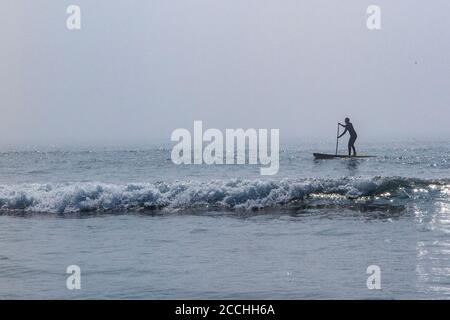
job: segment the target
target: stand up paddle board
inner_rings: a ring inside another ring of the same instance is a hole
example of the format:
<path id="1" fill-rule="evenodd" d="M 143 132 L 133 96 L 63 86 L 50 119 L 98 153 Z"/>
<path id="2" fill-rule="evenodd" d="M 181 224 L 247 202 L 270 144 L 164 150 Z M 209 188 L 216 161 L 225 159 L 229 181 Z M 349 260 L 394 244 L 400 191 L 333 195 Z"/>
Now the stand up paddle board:
<path id="1" fill-rule="evenodd" d="M 317 153 L 313 153 L 314 157 L 317 159 L 328 159 L 347 158 L 352 158 L 356 159 L 365 158 L 373 158 L 377 156 L 353 156 L 343 155 L 329 154 Z"/>

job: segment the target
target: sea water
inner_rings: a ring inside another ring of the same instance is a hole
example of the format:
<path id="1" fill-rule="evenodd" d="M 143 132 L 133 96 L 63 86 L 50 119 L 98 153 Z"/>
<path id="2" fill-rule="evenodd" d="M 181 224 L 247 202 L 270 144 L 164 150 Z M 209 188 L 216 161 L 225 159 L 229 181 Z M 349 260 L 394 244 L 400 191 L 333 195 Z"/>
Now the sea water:
<path id="1" fill-rule="evenodd" d="M 367 143 L 360 152 L 378 157 L 366 159 L 313 160 L 312 153 L 333 151 L 333 145 L 316 143 L 281 144 L 279 173 L 274 176 L 261 176 L 257 165 L 176 165 L 170 160 L 171 146 L 20 149 L 5 148 L 0 151 L 0 298 L 74 298 L 177 299 L 181 298 L 318 299 L 330 298 L 395 299 L 433 299 L 450 297 L 450 142 L 409 142 Z M 81 290 L 68 290 L 66 268 L 76 264 L 81 270 Z M 379 267 L 381 290 L 369 290 L 367 268 L 374 265 Z"/>

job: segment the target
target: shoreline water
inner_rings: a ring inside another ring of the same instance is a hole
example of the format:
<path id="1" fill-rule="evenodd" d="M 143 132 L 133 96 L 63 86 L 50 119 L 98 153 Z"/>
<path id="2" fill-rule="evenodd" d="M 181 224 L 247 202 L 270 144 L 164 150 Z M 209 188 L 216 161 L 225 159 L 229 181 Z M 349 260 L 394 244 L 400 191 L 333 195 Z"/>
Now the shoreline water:
<path id="1" fill-rule="evenodd" d="M 431 254 L 427 250 L 436 249 L 431 240 L 418 239 L 415 219 L 410 212 L 394 217 L 380 216 L 378 211 L 374 213 L 322 211 L 305 214 L 272 213 L 242 216 L 217 214 L 212 215 L 172 214 L 165 216 L 131 215 L 116 215 L 96 216 L 85 219 L 48 219 L 41 216 L 26 219 L 0 216 L 2 241 L 8 241 L 9 247 L 2 252 L 0 298 L 68 298 L 87 299 L 91 298 L 114 299 L 244 299 L 385 298 L 389 299 L 432 298 L 447 298 L 446 292 L 431 291 L 431 285 L 446 288 L 445 283 L 434 283 L 441 275 L 436 273 L 436 267 L 446 263 L 437 254 L 445 254 L 446 246 Z M 72 264 L 80 265 L 82 273 L 82 290 L 70 291 L 65 288 L 65 268 Z M 366 267 L 373 264 L 380 265 L 383 277 L 381 291 L 366 289 Z"/>
<path id="2" fill-rule="evenodd" d="M 117 150 L 18 152 L 0 154 L 0 236 L 0 298 L 152 299 L 239 299 L 340 299 L 449 299 L 450 223 L 450 146 L 437 143 L 428 146 L 400 144 L 381 157 L 360 161 L 349 160 L 315 161 L 311 153 L 318 148 L 302 145 L 280 150 L 280 173 L 275 177 L 261 177 L 257 166 L 175 166 L 170 160 L 170 149 L 154 149 L 137 151 Z M 68 290 L 66 268 L 75 264 L 81 268 L 81 290 Z M 368 290 L 366 269 L 372 265 L 380 266 L 382 290 Z M 378 155 L 385 145 L 374 145 L 365 150 Z"/>

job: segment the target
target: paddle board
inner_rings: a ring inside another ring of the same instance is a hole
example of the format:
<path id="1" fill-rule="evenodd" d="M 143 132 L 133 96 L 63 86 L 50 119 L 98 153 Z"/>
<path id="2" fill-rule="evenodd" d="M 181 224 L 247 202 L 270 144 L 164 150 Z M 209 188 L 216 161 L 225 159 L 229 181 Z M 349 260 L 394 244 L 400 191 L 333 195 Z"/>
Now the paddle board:
<path id="1" fill-rule="evenodd" d="M 356 159 L 363 158 L 372 158 L 376 156 L 367 156 L 363 155 L 355 156 L 342 155 L 328 154 L 319 153 L 315 153 L 313 154 L 316 159 L 328 159 L 347 158 L 352 158 Z"/>

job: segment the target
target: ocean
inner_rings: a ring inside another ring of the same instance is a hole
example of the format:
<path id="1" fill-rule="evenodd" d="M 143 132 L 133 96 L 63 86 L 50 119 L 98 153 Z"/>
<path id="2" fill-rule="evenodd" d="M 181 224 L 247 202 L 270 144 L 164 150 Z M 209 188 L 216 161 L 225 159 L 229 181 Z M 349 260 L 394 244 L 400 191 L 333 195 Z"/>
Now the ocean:
<path id="1" fill-rule="evenodd" d="M 0 298 L 125 299 L 431 299 L 450 298 L 450 142 L 406 141 L 408 142 L 366 143 L 359 153 L 378 156 L 370 159 L 313 160 L 312 153 L 334 151 L 334 144 L 320 143 L 281 144 L 279 174 L 272 176 L 260 176 L 260 165 L 176 165 L 171 162 L 171 146 L 157 147 L 50 148 L 17 150 L 4 148 L 0 153 Z M 81 289 L 67 289 L 67 267 L 71 265 L 79 266 Z M 379 266 L 380 289 L 369 289 L 367 282 L 371 274 L 366 271 L 369 266 Z"/>

